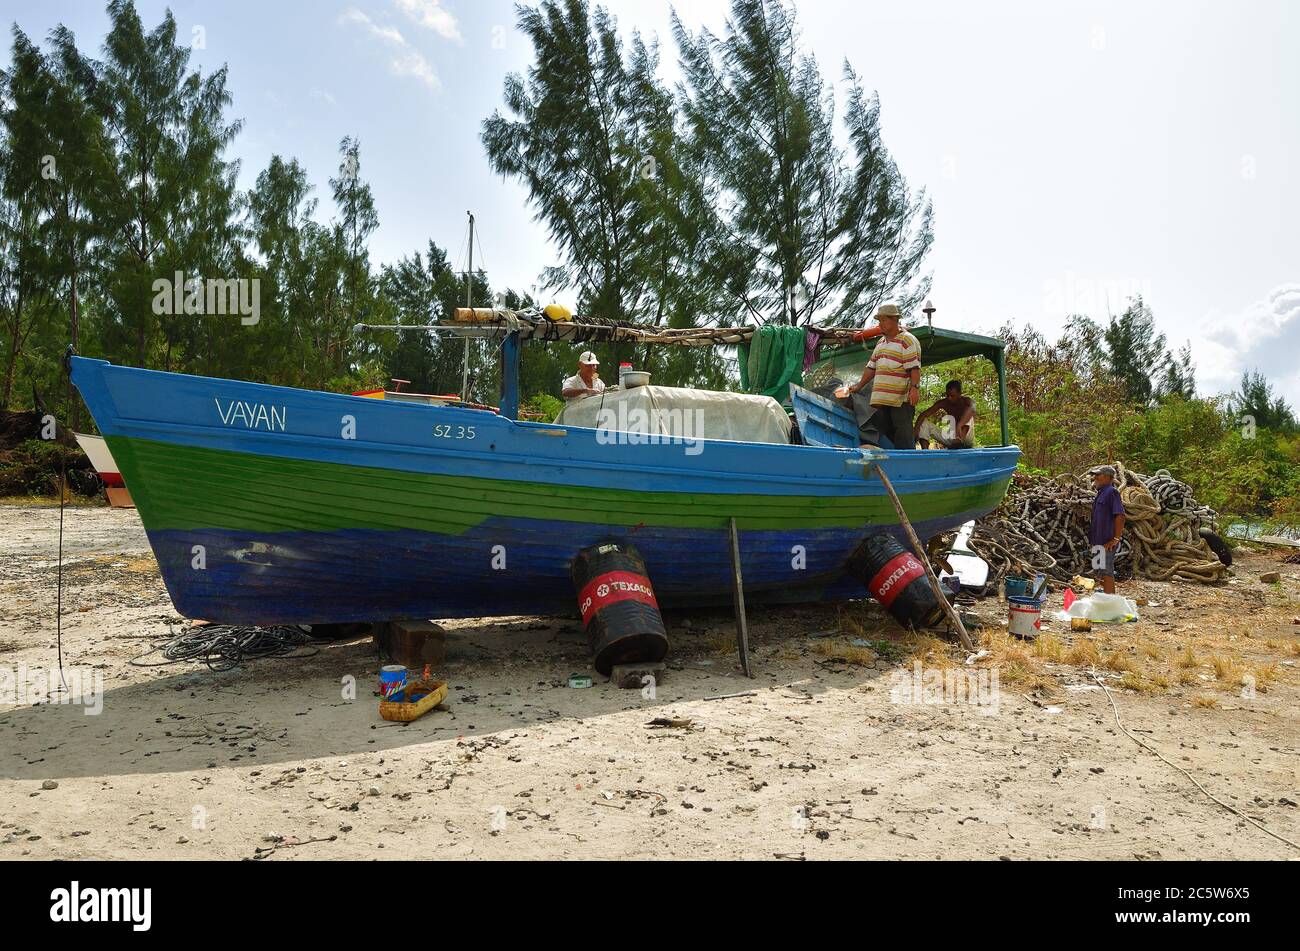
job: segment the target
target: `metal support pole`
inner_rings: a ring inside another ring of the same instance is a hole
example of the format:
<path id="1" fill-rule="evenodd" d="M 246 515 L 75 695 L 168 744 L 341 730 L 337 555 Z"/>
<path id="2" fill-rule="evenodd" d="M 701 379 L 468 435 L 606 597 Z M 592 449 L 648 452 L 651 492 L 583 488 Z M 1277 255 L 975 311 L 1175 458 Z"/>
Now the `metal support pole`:
<path id="1" fill-rule="evenodd" d="M 518 419 L 520 400 L 519 384 L 520 350 L 521 346 L 519 331 L 507 333 L 501 344 L 501 352 L 502 356 L 500 410 L 502 416 L 511 419 Z"/>
<path id="2" fill-rule="evenodd" d="M 738 534 L 735 518 L 731 517 L 729 521 L 729 544 L 733 575 L 733 597 L 737 626 L 737 647 L 742 670 L 747 677 L 753 677 L 749 664 L 747 620 L 744 597 Z"/>
<path id="3" fill-rule="evenodd" d="M 1005 351 L 999 351 L 994 359 L 998 382 L 1001 432 L 1001 443 L 1004 447 L 1011 444 L 1009 421 L 1009 412 L 1006 382 L 1006 368 Z"/>
<path id="4" fill-rule="evenodd" d="M 473 214 L 467 211 L 469 222 L 468 264 L 466 275 L 466 307 L 472 310 L 473 253 L 475 220 Z M 460 393 L 461 399 L 468 401 L 470 397 L 468 392 L 469 362 L 471 340 L 467 336 L 465 340 L 461 391 Z"/>

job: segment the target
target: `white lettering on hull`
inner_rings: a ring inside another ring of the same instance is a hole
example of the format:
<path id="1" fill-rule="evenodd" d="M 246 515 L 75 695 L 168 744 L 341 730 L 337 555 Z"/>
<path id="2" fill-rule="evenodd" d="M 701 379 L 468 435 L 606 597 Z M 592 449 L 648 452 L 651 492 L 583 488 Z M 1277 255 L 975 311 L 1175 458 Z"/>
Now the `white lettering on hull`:
<path id="1" fill-rule="evenodd" d="M 263 430 L 270 432 L 286 432 L 287 407 L 237 401 L 232 401 L 224 406 L 219 398 L 213 398 L 223 425 L 230 427 Z"/>

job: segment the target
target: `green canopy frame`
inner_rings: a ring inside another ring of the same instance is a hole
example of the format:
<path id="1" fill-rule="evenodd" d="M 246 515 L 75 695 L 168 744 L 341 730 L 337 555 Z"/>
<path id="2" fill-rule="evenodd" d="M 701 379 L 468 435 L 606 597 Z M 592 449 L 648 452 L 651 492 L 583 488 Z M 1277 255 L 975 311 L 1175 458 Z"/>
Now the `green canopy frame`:
<path id="1" fill-rule="evenodd" d="M 926 326 L 908 329 L 919 341 L 922 352 L 922 366 L 930 366 L 968 357 L 985 357 L 993 363 L 997 374 L 1001 437 L 1003 446 L 1011 445 L 1006 380 L 1005 342 L 997 338 Z M 826 354 L 814 367 L 830 364 L 835 374 L 842 379 L 856 379 L 861 374 L 877 340 L 873 339 L 861 344 L 853 344 L 822 351 Z"/>

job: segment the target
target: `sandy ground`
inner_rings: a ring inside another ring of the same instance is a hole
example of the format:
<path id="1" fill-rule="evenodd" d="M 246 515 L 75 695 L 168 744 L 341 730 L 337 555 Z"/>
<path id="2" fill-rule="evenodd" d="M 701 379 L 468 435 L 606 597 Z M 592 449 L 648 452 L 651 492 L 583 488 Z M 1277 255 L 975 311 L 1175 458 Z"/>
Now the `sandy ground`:
<path id="1" fill-rule="evenodd" d="M 129 662 L 178 624 L 135 512 L 81 507 L 66 514 L 63 661 L 80 676 L 104 676 L 103 712 L 0 694 L 0 857 L 250 859 L 441 858 L 1296 858 L 1299 853 L 1211 802 L 1183 776 L 1118 731 L 1107 696 L 1088 674 L 1093 667 L 1109 684 L 1125 725 L 1195 776 L 1209 791 L 1278 834 L 1300 842 L 1297 711 L 1300 569 L 1268 554 L 1243 557 L 1232 584 L 1216 589 L 1153 583 L 1124 585 L 1120 590 L 1148 601 L 1142 622 L 1076 639 L 1058 622 L 1030 649 L 995 632 L 1004 607 L 989 599 L 972 608 L 989 622 L 985 656 L 968 666 L 966 651 L 928 639 L 906 638 L 869 604 L 753 612 L 754 681 L 736 668 L 727 613 L 669 616 L 674 653 L 654 696 L 605 684 L 571 690 L 567 675 L 588 669 L 586 643 L 574 619 L 522 618 L 450 623 L 447 706 L 410 725 L 388 725 L 376 715 L 377 656 L 368 638 L 326 645 L 309 658 L 264 660 L 225 674 L 190 665 L 143 668 Z M 56 507 L 0 505 L 0 666 L 11 678 L 42 682 L 55 660 Z M 923 670 L 999 672 L 996 705 L 903 703 L 897 686 L 920 662 Z M 652 728 L 655 718 L 690 721 L 689 726 Z M 1261 572 L 1281 569 L 1281 584 L 1260 583 Z"/>

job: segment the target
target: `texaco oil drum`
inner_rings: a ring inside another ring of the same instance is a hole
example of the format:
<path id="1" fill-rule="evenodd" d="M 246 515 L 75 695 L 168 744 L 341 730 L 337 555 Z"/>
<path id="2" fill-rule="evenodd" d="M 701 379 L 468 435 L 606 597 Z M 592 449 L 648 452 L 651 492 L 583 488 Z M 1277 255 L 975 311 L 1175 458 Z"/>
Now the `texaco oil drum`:
<path id="1" fill-rule="evenodd" d="M 905 549 L 891 534 L 880 532 L 868 538 L 850 560 L 850 572 L 864 584 L 875 599 L 904 627 L 924 628 L 940 623 L 944 611 L 929 583 L 922 563 L 914 553 Z"/>
<path id="2" fill-rule="evenodd" d="M 583 550 L 573 562 L 571 574 L 578 596 L 578 603 L 593 654 L 593 665 L 600 674 L 608 676 L 615 665 L 659 662 L 667 656 L 669 641 L 644 562 L 638 551 L 630 545 L 612 542 Z"/>

